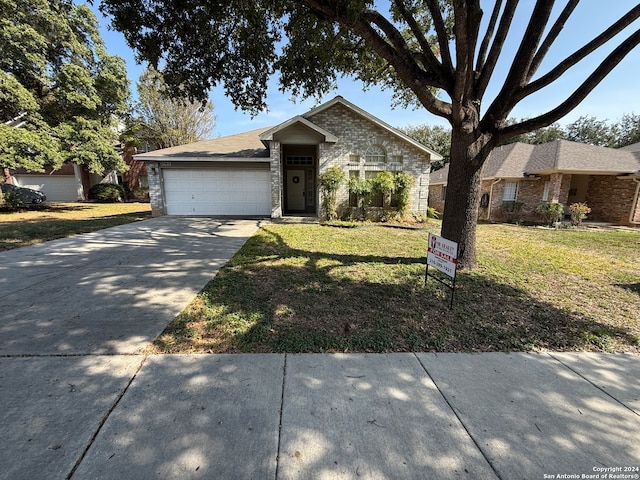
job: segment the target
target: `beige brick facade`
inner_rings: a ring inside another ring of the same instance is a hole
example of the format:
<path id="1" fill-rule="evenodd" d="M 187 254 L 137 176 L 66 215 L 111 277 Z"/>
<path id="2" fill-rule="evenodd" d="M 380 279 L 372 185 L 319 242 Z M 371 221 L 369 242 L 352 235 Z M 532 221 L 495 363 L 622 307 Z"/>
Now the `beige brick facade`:
<path id="1" fill-rule="evenodd" d="M 383 128 L 340 103 L 309 117 L 309 120 L 320 127 L 333 133 L 339 138 L 336 143 L 324 143 L 319 145 L 319 174 L 334 165 L 339 166 L 348 178 L 351 171 L 358 171 L 360 178 L 365 178 L 366 172 L 390 171 L 395 172 L 403 171 L 412 173 L 416 180 L 415 185 L 411 190 L 410 210 L 425 213 L 428 205 L 430 162 L 430 155 L 416 148 L 388 130 Z M 381 146 L 386 154 L 386 162 L 367 163 L 364 152 L 373 145 Z M 339 192 L 338 199 L 339 208 L 343 209 L 348 207 L 349 197 L 348 189 L 345 185 Z"/>

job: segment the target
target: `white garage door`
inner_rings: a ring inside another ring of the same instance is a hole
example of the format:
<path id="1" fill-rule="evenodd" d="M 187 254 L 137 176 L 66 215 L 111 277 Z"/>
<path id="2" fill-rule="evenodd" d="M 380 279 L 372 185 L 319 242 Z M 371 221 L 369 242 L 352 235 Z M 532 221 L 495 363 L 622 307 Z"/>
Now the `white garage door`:
<path id="1" fill-rule="evenodd" d="M 47 201 L 70 202 L 74 202 L 78 200 L 78 185 L 75 176 L 65 175 L 16 175 L 17 183 L 21 186 L 40 191 L 46 195 Z"/>
<path id="2" fill-rule="evenodd" d="M 270 169 L 163 169 L 165 203 L 168 215 L 250 215 L 271 216 L 271 194 Z"/>

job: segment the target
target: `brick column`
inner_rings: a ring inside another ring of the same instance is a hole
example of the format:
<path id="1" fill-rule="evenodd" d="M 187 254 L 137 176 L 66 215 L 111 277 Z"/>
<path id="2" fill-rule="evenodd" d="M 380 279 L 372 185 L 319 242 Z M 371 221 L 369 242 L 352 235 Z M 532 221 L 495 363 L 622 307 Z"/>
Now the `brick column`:
<path id="1" fill-rule="evenodd" d="M 272 218 L 282 218 L 282 179 L 281 156 L 281 144 L 277 141 L 270 141 L 270 160 L 271 182 L 271 204 L 272 202 L 271 215 Z"/>
<path id="2" fill-rule="evenodd" d="M 162 187 L 162 181 L 161 172 L 158 163 L 154 162 L 147 162 L 146 165 L 149 187 L 150 204 L 153 217 L 158 217 L 165 214 Z"/>
<path id="3" fill-rule="evenodd" d="M 551 201 L 555 202 L 559 202 L 560 200 L 561 188 L 562 184 L 563 174 L 558 173 L 556 174 L 552 174 L 550 178 L 551 184 L 551 191 L 550 193 Z"/>

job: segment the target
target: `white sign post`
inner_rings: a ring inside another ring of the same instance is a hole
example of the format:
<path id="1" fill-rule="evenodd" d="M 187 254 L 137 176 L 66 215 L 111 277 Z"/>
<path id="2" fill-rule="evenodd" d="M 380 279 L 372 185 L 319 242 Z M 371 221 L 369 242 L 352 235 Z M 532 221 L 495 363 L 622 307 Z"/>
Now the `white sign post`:
<path id="1" fill-rule="evenodd" d="M 428 239 L 427 262 L 425 280 L 425 286 L 429 275 L 429 265 L 453 279 L 451 285 L 432 275 L 432 277 L 444 285 L 451 289 L 451 301 L 450 308 L 452 308 L 455 288 L 458 244 L 439 236 L 429 233 Z"/>

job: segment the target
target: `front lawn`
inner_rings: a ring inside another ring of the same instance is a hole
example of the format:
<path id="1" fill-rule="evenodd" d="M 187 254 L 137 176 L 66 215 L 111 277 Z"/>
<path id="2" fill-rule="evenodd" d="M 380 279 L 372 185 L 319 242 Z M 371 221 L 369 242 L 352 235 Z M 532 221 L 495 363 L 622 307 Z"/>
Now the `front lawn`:
<path id="1" fill-rule="evenodd" d="M 50 203 L 30 207 L 21 211 L 0 213 L 0 251 L 7 250 L 82 233 L 86 233 L 114 226 L 150 218 L 151 214 L 150 205 L 143 203 Z"/>
<path id="2" fill-rule="evenodd" d="M 479 225 L 478 230 L 479 269 L 469 272 L 459 272 L 454 310 L 449 310 L 449 292 L 432 279 L 424 286 L 427 231 L 374 227 L 348 229 L 326 226 L 273 224 L 260 229 L 154 343 L 153 352 L 318 352 L 469 351 L 640 351 L 640 231 L 604 230 L 553 230 L 505 225 Z"/>

